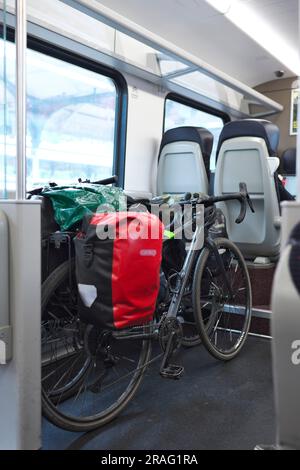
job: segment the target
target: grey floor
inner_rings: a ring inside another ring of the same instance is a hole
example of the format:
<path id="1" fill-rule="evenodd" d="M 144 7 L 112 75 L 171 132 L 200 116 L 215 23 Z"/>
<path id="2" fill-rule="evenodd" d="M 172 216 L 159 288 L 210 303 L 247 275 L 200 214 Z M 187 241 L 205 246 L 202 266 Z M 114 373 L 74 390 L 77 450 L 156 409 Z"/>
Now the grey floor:
<path id="1" fill-rule="evenodd" d="M 191 450 L 214 449 L 253 449 L 256 444 L 273 444 L 275 440 L 275 420 L 272 379 L 270 341 L 250 337 L 239 357 L 227 364 L 216 361 L 201 347 L 190 350 L 182 350 L 177 362 L 183 363 L 186 375 L 179 381 L 162 379 L 158 374 L 159 364 L 155 363 L 149 369 L 135 398 L 123 413 L 114 421 L 105 427 L 93 433 L 83 435 L 62 431 L 44 420 L 43 427 L 43 449 L 128 450 Z"/>

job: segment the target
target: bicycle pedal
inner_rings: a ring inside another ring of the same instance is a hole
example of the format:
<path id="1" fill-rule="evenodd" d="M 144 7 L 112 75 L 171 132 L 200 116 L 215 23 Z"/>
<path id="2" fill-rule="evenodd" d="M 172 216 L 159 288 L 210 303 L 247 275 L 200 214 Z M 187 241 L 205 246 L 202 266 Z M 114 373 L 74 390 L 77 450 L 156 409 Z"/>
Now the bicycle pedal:
<path id="1" fill-rule="evenodd" d="M 178 380 L 183 376 L 184 372 L 184 367 L 176 365 L 170 365 L 160 370 L 160 375 L 164 378 L 176 380 Z"/>

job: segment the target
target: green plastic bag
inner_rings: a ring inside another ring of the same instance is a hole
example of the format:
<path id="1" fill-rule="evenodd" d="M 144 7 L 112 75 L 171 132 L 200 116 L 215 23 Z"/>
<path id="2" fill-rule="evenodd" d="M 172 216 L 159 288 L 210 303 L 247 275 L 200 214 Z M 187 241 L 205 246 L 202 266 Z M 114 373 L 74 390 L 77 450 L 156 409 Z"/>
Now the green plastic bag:
<path id="1" fill-rule="evenodd" d="M 50 198 L 52 202 L 55 219 L 61 230 L 65 231 L 69 230 L 81 221 L 87 215 L 91 215 L 98 212 L 123 211 L 127 211 L 126 197 L 122 189 L 115 187 L 85 183 L 83 184 L 77 184 L 73 186 L 65 186 L 61 187 L 45 188 L 41 194 L 46 197 Z"/>

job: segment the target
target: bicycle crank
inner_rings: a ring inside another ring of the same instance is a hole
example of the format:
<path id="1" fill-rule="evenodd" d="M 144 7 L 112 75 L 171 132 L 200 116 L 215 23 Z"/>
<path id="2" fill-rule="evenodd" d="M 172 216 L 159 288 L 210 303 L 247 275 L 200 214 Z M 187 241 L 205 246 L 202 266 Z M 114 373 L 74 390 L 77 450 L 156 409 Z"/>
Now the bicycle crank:
<path id="1" fill-rule="evenodd" d="M 164 351 L 164 355 L 160 370 L 160 375 L 164 378 L 175 379 L 180 379 L 184 372 L 184 368 L 182 366 L 171 364 L 169 362 L 170 357 L 179 350 L 180 346 L 181 346 L 183 334 L 181 325 L 177 318 L 170 318 L 166 317 L 161 323 L 159 330 L 159 339 L 160 345 L 163 351 Z"/>

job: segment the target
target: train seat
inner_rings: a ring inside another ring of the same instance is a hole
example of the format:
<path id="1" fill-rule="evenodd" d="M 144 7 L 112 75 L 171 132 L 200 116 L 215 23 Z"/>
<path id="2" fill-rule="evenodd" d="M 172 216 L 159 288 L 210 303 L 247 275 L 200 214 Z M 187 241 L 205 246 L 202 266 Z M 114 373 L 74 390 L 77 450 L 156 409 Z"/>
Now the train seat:
<path id="1" fill-rule="evenodd" d="M 229 237 L 238 245 L 245 257 L 249 259 L 262 258 L 268 258 L 272 260 L 278 258 L 280 247 L 280 205 L 274 175 L 280 163 L 277 153 L 279 138 L 279 128 L 271 122 L 264 120 L 246 119 L 226 124 L 220 136 L 217 152 L 217 163 L 214 190 L 215 194 L 223 194 L 238 191 L 240 182 L 246 182 L 255 210 L 253 215 L 248 208 L 246 217 L 243 223 L 238 226 L 235 222 L 239 209 L 238 203 L 234 201 L 219 204 L 226 217 Z"/>
<path id="2" fill-rule="evenodd" d="M 191 127 L 178 127 L 167 131 L 163 136 L 159 152 L 157 182 L 157 195 L 170 194 L 183 194 L 187 192 L 193 193 L 198 192 L 208 194 L 210 173 L 210 158 L 213 145 L 213 135 L 207 130 L 203 128 Z"/>

